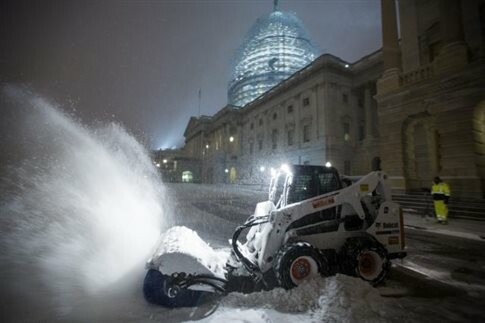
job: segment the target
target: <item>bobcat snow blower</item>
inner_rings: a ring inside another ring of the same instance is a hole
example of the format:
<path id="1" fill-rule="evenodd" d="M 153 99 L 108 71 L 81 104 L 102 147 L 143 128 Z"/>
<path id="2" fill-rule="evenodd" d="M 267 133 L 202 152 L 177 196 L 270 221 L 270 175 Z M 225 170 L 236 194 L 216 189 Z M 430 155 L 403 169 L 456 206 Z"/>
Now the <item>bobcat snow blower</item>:
<path id="1" fill-rule="evenodd" d="M 372 284 L 378 284 L 385 279 L 389 270 L 391 259 L 402 258 L 406 255 L 402 213 L 399 205 L 391 200 L 391 192 L 387 175 L 382 172 L 373 172 L 353 182 L 350 178 L 341 178 L 334 167 L 300 165 L 284 166 L 273 175 L 270 185 L 268 201 L 258 203 L 254 213 L 233 233 L 230 252 L 216 251 L 210 247 L 193 231 L 183 227 L 174 227 L 164 235 L 155 253 L 147 263 L 147 272 L 143 287 L 145 297 L 149 302 L 169 307 L 181 307 L 196 306 L 203 296 L 237 291 L 246 293 L 280 287 L 290 289 L 311 278 L 342 273 L 358 277 Z M 243 240 L 241 234 L 247 231 Z M 187 274 L 187 268 L 193 270 Z"/>

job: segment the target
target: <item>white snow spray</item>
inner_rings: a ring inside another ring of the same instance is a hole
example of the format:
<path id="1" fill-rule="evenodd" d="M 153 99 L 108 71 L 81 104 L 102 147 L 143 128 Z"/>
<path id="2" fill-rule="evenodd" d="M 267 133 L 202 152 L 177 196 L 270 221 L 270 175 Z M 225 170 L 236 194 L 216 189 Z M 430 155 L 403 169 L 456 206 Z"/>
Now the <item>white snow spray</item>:
<path id="1" fill-rule="evenodd" d="M 14 297 L 24 298 L 35 297 L 34 303 L 53 303 L 56 309 L 66 313 L 84 296 L 92 295 L 117 283 L 135 270 L 143 270 L 144 263 L 154 247 L 166 220 L 166 214 L 163 186 L 145 149 L 119 125 L 113 124 L 90 128 L 79 124 L 44 99 L 18 87 L 9 86 L 1 90 L 2 99 L 19 111 L 15 134 L 6 139 L 17 148 L 22 156 L 13 166 L 9 162 L 9 167 L 2 176 L 0 206 L 1 249 L 0 253 L 2 288 L 9 285 Z"/>

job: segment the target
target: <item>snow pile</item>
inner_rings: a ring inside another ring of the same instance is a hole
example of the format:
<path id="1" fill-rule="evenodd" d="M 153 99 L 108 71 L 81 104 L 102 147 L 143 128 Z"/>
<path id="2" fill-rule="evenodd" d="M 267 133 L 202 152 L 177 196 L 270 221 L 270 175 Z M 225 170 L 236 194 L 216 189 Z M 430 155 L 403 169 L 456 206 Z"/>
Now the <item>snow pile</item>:
<path id="1" fill-rule="evenodd" d="M 256 308 L 260 307 L 265 308 L 271 308 L 288 312 L 303 312 L 315 307 L 322 292 L 325 288 L 326 280 L 320 279 L 306 281 L 296 288 L 290 290 L 286 290 L 282 288 L 277 288 L 270 291 L 264 291 L 250 294 L 234 293 L 230 294 L 222 300 L 222 305 L 229 307 L 239 307 Z"/>
<path id="2" fill-rule="evenodd" d="M 391 300 L 382 298 L 377 290 L 360 279 L 338 274 L 338 275 L 322 279 L 311 280 L 289 291 L 279 288 L 273 290 L 249 294 L 231 293 L 221 301 L 221 306 L 212 316 L 207 318 L 207 322 L 286 322 L 300 320 L 318 322 L 382 322 L 396 319 L 397 312 L 391 313 L 389 309 Z"/>
<path id="3" fill-rule="evenodd" d="M 366 282 L 360 279 L 338 274 L 337 276 L 328 278 L 324 280 L 324 288 L 318 300 L 317 308 L 314 311 L 312 316 L 316 321 L 327 322 L 371 322 L 386 321 L 384 318 L 388 315 L 385 309 L 390 307 L 385 305 L 385 299 L 381 297 L 378 291 Z"/>
<path id="4" fill-rule="evenodd" d="M 205 273 L 211 273 L 221 278 L 225 278 L 225 265 L 229 257 L 229 253 L 227 249 L 221 250 L 214 250 L 211 246 L 201 239 L 195 231 L 182 226 L 177 226 L 169 229 L 161 236 L 160 241 L 154 255 L 148 262 L 148 266 L 152 268 L 156 268 L 165 274 L 170 274 L 174 272 L 179 272 L 196 273 L 200 274 Z"/>
<path id="5" fill-rule="evenodd" d="M 227 309 L 223 308 L 218 310 L 215 314 L 205 319 L 199 321 L 199 322 L 224 323 L 230 322 L 232 323 L 236 322 L 247 323 L 267 323 L 276 322 L 281 323 L 285 322 L 292 323 L 300 321 L 301 322 L 311 322 L 312 318 L 306 314 L 292 314 L 290 315 L 270 309 L 260 310 L 262 309 Z"/>

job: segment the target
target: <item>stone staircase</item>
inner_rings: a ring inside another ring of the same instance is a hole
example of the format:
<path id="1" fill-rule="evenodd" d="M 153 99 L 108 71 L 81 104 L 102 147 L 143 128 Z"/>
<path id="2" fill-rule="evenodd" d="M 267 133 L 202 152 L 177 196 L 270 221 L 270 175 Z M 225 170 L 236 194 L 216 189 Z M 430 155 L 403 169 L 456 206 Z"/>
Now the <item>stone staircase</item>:
<path id="1" fill-rule="evenodd" d="M 405 212 L 423 215 L 427 214 L 430 216 L 434 216 L 434 209 L 432 197 L 429 193 L 419 192 L 410 192 L 406 193 L 400 192 L 393 192 L 393 200 L 400 204 Z M 485 199 L 459 198 L 455 198 L 451 197 L 449 205 L 449 218 L 456 218 L 485 221 Z"/>

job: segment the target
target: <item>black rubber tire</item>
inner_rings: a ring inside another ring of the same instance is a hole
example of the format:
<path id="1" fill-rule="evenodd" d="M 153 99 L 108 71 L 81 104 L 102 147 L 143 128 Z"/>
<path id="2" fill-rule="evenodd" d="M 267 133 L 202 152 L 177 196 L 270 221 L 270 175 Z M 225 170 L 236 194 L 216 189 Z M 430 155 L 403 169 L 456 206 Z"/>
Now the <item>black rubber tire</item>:
<path id="1" fill-rule="evenodd" d="M 375 285 L 385 280 L 389 272 L 390 266 L 390 262 L 386 248 L 374 238 L 369 236 L 362 237 L 354 237 L 347 239 L 339 254 L 341 272 L 350 276 L 359 277 L 364 280 L 367 281 L 373 285 Z M 373 259 L 366 259 L 371 265 L 364 264 L 362 258 L 369 254 L 378 255 L 381 261 L 380 268 L 375 268 L 376 270 L 380 269 L 380 272 L 373 278 L 368 278 L 362 271 L 361 273 L 362 268 L 373 266 L 379 266 L 379 263 L 373 263 Z"/>
<path id="2" fill-rule="evenodd" d="M 316 262 L 318 269 L 318 273 L 322 276 L 329 276 L 329 271 L 330 273 L 328 262 L 324 256 L 315 248 L 308 243 L 304 242 L 292 242 L 294 243 L 289 243 L 283 246 L 276 255 L 274 269 L 275 275 L 280 286 L 286 289 L 290 289 L 298 286 L 291 280 L 291 265 L 297 258 L 302 256 L 311 257 Z"/>

